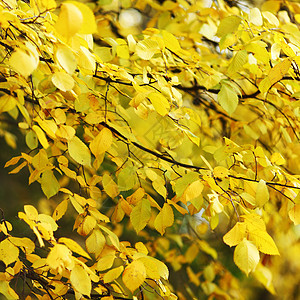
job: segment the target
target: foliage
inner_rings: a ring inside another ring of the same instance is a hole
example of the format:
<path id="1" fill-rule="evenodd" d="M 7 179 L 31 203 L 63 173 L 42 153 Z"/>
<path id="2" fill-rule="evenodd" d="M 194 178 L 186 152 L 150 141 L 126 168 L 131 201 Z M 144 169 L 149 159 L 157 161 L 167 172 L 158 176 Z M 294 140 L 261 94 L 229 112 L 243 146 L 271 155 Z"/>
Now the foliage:
<path id="1" fill-rule="evenodd" d="M 0 4 L 1 39 L 0 44 L 0 91 L 1 133 L 7 144 L 20 152 L 5 164 L 11 174 L 28 171 L 28 185 L 38 184 L 47 199 L 48 209 L 37 209 L 35 203 L 27 203 L 17 217 L 31 230 L 27 237 L 7 220 L 2 209 L 0 253 L 0 292 L 8 299 L 134 299 L 202 299 L 205 295 L 210 299 L 246 299 L 250 293 L 243 284 L 244 276 L 229 262 L 233 259 L 239 269 L 259 282 L 273 295 L 278 291 L 291 299 L 297 292 L 300 266 L 295 261 L 295 254 L 299 257 L 298 226 L 300 222 L 299 139 L 300 117 L 299 28 L 300 4 L 283 0 L 265 2 L 262 7 L 247 10 L 233 1 L 214 1 L 209 7 L 200 1 L 103 1 L 84 3 L 74 1 L 58 2 L 51 0 L 3 0 Z M 130 15 L 142 21 L 129 24 L 125 22 Z M 294 264 L 289 273 L 281 268 L 284 263 Z M 18 148 L 23 138 L 27 149 Z M 283 285 L 280 281 L 284 274 L 287 279 Z M 232 254 L 226 245 L 235 248 Z"/>

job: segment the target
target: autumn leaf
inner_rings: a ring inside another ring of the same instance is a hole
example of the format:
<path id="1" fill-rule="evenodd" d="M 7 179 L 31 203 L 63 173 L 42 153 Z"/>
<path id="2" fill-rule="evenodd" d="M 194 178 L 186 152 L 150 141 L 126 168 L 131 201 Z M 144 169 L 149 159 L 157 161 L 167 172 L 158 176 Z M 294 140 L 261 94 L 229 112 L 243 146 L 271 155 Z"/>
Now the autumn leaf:
<path id="1" fill-rule="evenodd" d="M 262 207 L 265 203 L 269 201 L 269 192 L 265 182 L 266 181 L 260 180 L 258 184 L 257 183 L 256 194 L 256 202 L 259 207 Z"/>
<path id="2" fill-rule="evenodd" d="M 151 93 L 147 96 L 157 113 L 163 116 L 167 115 L 170 109 L 170 105 L 168 100 L 161 94 L 159 93 L 154 92 L 152 93 Z"/>
<path id="3" fill-rule="evenodd" d="M 33 72 L 37 67 L 39 63 L 39 60 L 38 55 L 34 54 L 29 51 L 25 51 L 17 48 L 13 53 L 10 58 L 9 61 L 10 66 L 17 72 L 21 74 L 22 76 L 27 77 L 33 73 Z"/>
<path id="4" fill-rule="evenodd" d="M 112 282 L 118 278 L 121 274 L 123 272 L 124 268 L 123 266 L 118 266 L 120 267 L 114 268 L 110 270 L 105 274 L 103 279 L 105 284 L 106 283 Z"/>
<path id="5" fill-rule="evenodd" d="M 6 239 L 0 242 L 0 260 L 7 266 L 17 260 L 19 255 L 19 250 L 10 240 Z"/>
<path id="6" fill-rule="evenodd" d="M 47 198 L 50 198 L 56 194 L 57 194 L 58 190 L 59 190 L 60 186 L 55 176 L 54 175 L 52 170 L 48 170 L 44 172 L 43 171 L 41 178 L 41 186 L 43 191 Z"/>
<path id="7" fill-rule="evenodd" d="M 264 253 L 271 255 L 280 255 L 277 247 L 274 241 L 270 235 L 265 231 L 259 230 L 253 230 L 249 232 L 249 239 L 257 246 L 258 250 Z"/>
<path id="8" fill-rule="evenodd" d="M 294 225 L 296 225 L 300 224 L 300 204 L 295 204 L 293 208 L 290 211 L 289 209 L 289 214 L 288 212 L 290 218 L 294 223 Z"/>
<path id="9" fill-rule="evenodd" d="M 122 279 L 126 287 L 132 292 L 139 288 L 145 280 L 146 278 L 146 269 L 142 261 L 138 260 L 131 262 L 125 269 L 122 276 Z"/>
<path id="10" fill-rule="evenodd" d="M 63 3 L 61 6 L 61 10 L 56 23 L 55 25 L 57 32 L 63 36 L 64 37 L 68 39 L 76 34 L 81 29 L 83 22 L 83 16 L 79 8 L 72 3 Z"/>
<path id="11" fill-rule="evenodd" d="M 248 276 L 250 272 L 253 272 L 258 264 L 260 258 L 259 256 L 259 252 L 255 245 L 251 242 L 245 239 L 242 240 L 236 247 L 234 253 L 234 261 L 237 266 Z"/>
<path id="12" fill-rule="evenodd" d="M 168 203 L 165 203 L 163 207 L 159 213 L 156 217 L 154 224 L 156 230 L 162 235 L 165 233 L 165 229 L 168 227 L 172 226 L 174 221 L 174 216 L 173 211 L 171 207 Z"/>
<path id="13" fill-rule="evenodd" d="M 59 239 L 58 242 L 64 244 L 72 251 L 89 259 L 91 259 L 91 258 L 86 251 L 82 249 L 82 248 L 78 243 L 73 240 L 68 238 L 63 237 Z"/>
<path id="14" fill-rule="evenodd" d="M 231 116 L 236 109 L 238 105 L 238 97 L 235 91 L 230 87 L 226 85 L 222 85 L 222 87 L 219 93 L 218 94 L 218 101 L 219 103 L 226 112 Z"/>
<path id="15" fill-rule="evenodd" d="M 137 205 L 133 208 L 131 213 L 130 216 L 130 220 L 136 232 L 139 233 L 147 224 L 151 216 L 151 208 L 150 203 L 148 199 L 141 199 Z"/>
<path id="16" fill-rule="evenodd" d="M 90 166 L 91 162 L 91 155 L 89 150 L 87 146 L 76 136 L 75 136 L 70 140 L 68 142 L 68 150 L 71 157 L 78 163 L 84 165 Z"/>
<path id="17" fill-rule="evenodd" d="M 223 240 L 226 244 L 230 246 L 230 247 L 235 246 L 242 242 L 246 235 L 246 224 L 241 222 L 237 222 L 233 228 L 228 232 L 224 235 Z"/>
<path id="18" fill-rule="evenodd" d="M 97 157 L 108 150 L 110 147 L 112 143 L 112 134 L 110 130 L 106 128 L 103 128 L 100 132 L 93 140 L 90 144 L 90 148 L 92 153 Z"/>
<path id="19" fill-rule="evenodd" d="M 70 279 L 72 286 L 75 290 L 84 295 L 89 296 L 91 292 L 92 287 L 91 284 L 91 280 L 89 276 L 84 268 L 78 265 L 74 265 L 76 266 L 71 270 Z"/>

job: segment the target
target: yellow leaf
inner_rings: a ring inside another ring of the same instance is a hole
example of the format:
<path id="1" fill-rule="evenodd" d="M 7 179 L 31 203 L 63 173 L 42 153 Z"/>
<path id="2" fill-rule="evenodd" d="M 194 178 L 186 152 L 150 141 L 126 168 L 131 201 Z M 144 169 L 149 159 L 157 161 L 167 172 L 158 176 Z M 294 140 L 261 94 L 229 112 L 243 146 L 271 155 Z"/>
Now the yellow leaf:
<path id="1" fill-rule="evenodd" d="M 146 270 L 144 265 L 142 261 L 138 260 L 134 260 L 136 261 L 131 262 L 125 269 L 122 276 L 122 279 L 126 287 L 132 292 L 133 292 L 142 285 L 146 278 Z"/>
<path id="2" fill-rule="evenodd" d="M 280 255 L 277 247 L 274 241 L 270 235 L 265 231 L 259 230 L 252 230 L 254 231 L 249 231 L 249 239 L 257 246 L 258 250 L 266 254 L 271 255 Z"/>
<path id="3" fill-rule="evenodd" d="M 144 189 L 140 187 L 141 188 L 139 188 L 131 195 L 126 198 L 126 199 L 128 203 L 133 205 L 137 205 L 138 202 L 142 199 L 145 194 L 145 190 Z"/>
<path id="4" fill-rule="evenodd" d="M 220 37 L 224 36 L 224 35 L 236 32 L 242 20 L 239 16 L 236 16 L 232 15 L 221 20 L 220 24 L 217 31 L 216 35 Z"/>
<path id="5" fill-rule="evenodd" d="M 243 239 L 243 241 L 238 244 L 235 249 L 234 254 L 234 261 L 237 266 L 248 276 L 249 273 L 255 270 L 255 269 L 258 264 L 260 258 L 259 256 L 259 252 L 255 245 L 251 242 L 245 239 Z"/>
<path id="6" fill-rule="evenodd" d="M 167 115 L 169 112 L 170 108 L 170 104 L 168 100 L 160 93 L 156 92 L 152 92 L 147 96 L 157 113 L 163 116 Z"/>
<path id="7" fill-rule="evenodd" d="M 36 134 L 38 138 L 39 141 L 43 147 L 43 148 L 47 149 L 49 146 L 49 144 L 45 134 L 39 126 L 35 125 L 34 126 L 33 124 L 32 129 Z"/>
<path id="8" fill-rule="evenodd" d="M 68 150 L 71 157 L 78 163 L 85 166 L 90 166 L 91 164 L 91 155 L 89 150 L 87 146 L 76 136 L 75 136 L 70 140 L 68 142 Z"/>
<path id="9" fill-rule="evenodd" d="M 0 113 L 12 110 L 15 107 L 17 103 L 16 99 L 13 96 L 5 94 L 5 95 L 0 98 Z"/>
<path id="10" fill-rule="evenodd" d="M 265 181 L 261 179 L 257 185 L 256 192 L 256 196 L 255 201 L 256 199 L 256 203 L 259 207 L 263 207 L 265 203 L 269 201 L 269 192 L 267 187 Z"/>
<path id="11" fill-rule="evenodd" d="M 229 170 L 227 168 L 220 166 L 218 166 L 214 168 L 213 172 L 214 176 L 221 179 L 227 177 L 229 173 Z"/>
<path id="12" fill-rule="evenodd" d="M 272 85 L 280 80 L 288 71 L 291 65 L 291 61 L 289 59 L 285 59 L 274 66 L 270 71 L 268 75 L 268 77 Z"/>
<path id="13" fill-rule="evenodd" d="M 61 71 L 53 74 L 52 79 L 52 83 L 59 89 L 64 92 L 69 91 L 73 89 L 75 83 L 74 80 L 71 75 L 62 71 Z"/>
<path id="14" fill-rule="evenodd" d="M 136 232 L 139 233 L 147 224 L 151 216 L 151 210 L 150 201 L 147 199 L 143 199 L 139 201 L 139 202 L 132 210 L 130 214 L 130 220 Z"/>
<path id="15" fill-rule="evenodd" d="M 160 51 L 160 49 L 158 44 L 156 41 L 149 39 L 145 39 L 145 40 L 138 42 L 135 49 L 136 50 L 136 54 L 141 58 L 145 60 L 150 60 L 153 56 L 156 53 Z"/>
<path id="16" fill-rule="evenodd" d="M 55 27 L 58 33 L 67 39 L 68 39 L 73 36 L 78 32 L 79 32 L 82 26 L 83 22 L 83 17 L 81 12 L 79 8 L 73 4 L 71 3 L 63 3 L 61 6 L 61 10 L 58 17 Z"/>
<path id="17" fill-rule="evenodd" d="M 24 50 L 17 48 L 16 49 L 11 56 L 8 63 L 9 63 L 10 67 L 20 74 L 25 77 L 27 77 L 32 74 L 34 70 L 38 67 L 39 62 L 39 58 L 34 55 L 28 51 L 25 52 Z"/>
<path id="18" fill-rule="evenodd" d="M 7 239 L 6 239 L 0 242 L 0 260 L 7 266 L 17 260 L 19 255 L 19 249 L 11 242 Z"/>
<path id="19" fill-rule="evenodd" d="M 11 171 L 10 170 L 9 174 L 14 174 L 18 173 L 21 169 L 27 165 L 27 162 L 26 161 L 22 163 L 21 164 Z"/>
<path id="20" fill-rule="evenodd" d="M 165 229 L 168 227 L 172 226 L 174 222 L 174 216 L 173 211 L 171 207 L 168 203 L 165 203 L 163 207 L 157 216 L 154 222 L 154 226 L 157 231 L 162 235 L 165 233 Z"/>
<path id="21" fill-rule="evenodd" d="M 108 283 L 113 281 L 118 278 L 121 274 L 123 272 L 124 268 L 123 266 L 120 266 L 116 268 L 110 270 L 104 275 L 103 280 L 104 283 Z"/>
<path id="22" fill-rule="evenodd" d="M 59 125 L 59 127 L 56 132 L 56 136 L 64 139 L 68 140 L 72 139 L 75 135 L 76 132 L 74 128 L 70 126 L 66 125 Z"/>
<path id="23" fill-rule="evenodd" d="M 17 156 L 12 158 L 8 161 L 7 161 L 4 167 L 5 168 L 9 166 L 17 164 L 22 157 L 23 156 Z"/>
<path id="24" fill-rule="evenodd" d="M 54 120 L 45 120 L 39 117 L 34 118 L 36 119 L 34 120 L 38 122 L 38 123 L 41 128 L 42 129 L 43 129 L 48 136 L 54 140 L 56 139 L 56 137 L 55 133 L 57 129 L 57 126 Z"/>
<path id="25" fill-rule="evenodd" d="M 295 204 L 293 208 L 290 211 L 289 209 L 289 214 L 288 212 L 290 218 L 294 223 L 294 225 L 299 225 L 300 223 L 300 204 Z"/>
<path id="26" fill-rule="evenodd" d="M 78 66 L 82 69 L 86 71 L 94 72 L 95 68 L 95 63 L 96 63 L 94 55 L 86 48 L 82 46 L 81 46 L 78 53 L 78 57 L 77 62 L 78 60 Z M 91 74 L 90 72 L 89 74 Z"/>
<path id="27" fill-rule="evenodd" d="M 273 153 L 271 157 L 271 161 L 273 164 L 282 165 L 286 163 L 286 161 L 282 155 L 280 153 L 276 152 L 274 153 Z"/>
<path id="28" fill-rule="evenodd" d="M 147 256 L 143 256 L 139 258 L 138 257 L 138 261 L 141 261 L 143 264 L 146 270 L 146 275 L 147 277 L 155 280 L 159 280 L 161 276 L 160 275 L 158 268 L 158 267 L 154 262 L 151 257 Z"/>
<path id="29" fill-rule="evenodd" d="M 70 281 L 74 290 L 75 290 L 84 295 L 85 295 L 89 296 L 91 292 L 92 287 L 91 284 L 91 280 L 87 272 L 84 268 L 79 265 L 75 265 L 75 266 L 71 271 L 70 277 Z"/>
<path id="30" fill-rule="evenodd" d="M 38 216 L 38 212 L 34 206 L 30 205 L 24 205 L 24 211 L 29 219 L 32 220 L 37 221 Z"/>
<path id="31" fill-rule="evenodd" d="M 245 220 L 245 223 L 247 227 L 248 232 L 249 231 L 258 230 L 265 231 L 266 229 L 265 223 L 264 222 L 260 216 L 254 213 L 250 213 L 252 214 L 242 215 L 241 218 Z"/>
<path id="32" fill-rule="evenodd" d="M 58 204 L 54 211 L 52 215 L 52 218 L 56 221 L 62 218 L 66 212 L 68 207 L 68 200 L 64 200 L 59 204 Z"/>
<path id="33" fill-rule="evenodd" d="M 16 246 L 21 248 L 24 253 L 29 254 L 33 252 L 35 248 L 35 246 L 34 242 L 29 239 L 30 238 L 25 238 L 9 237 L 10 242 L 14 244 Z"/>
<path id="34" fill-rule="evenodd" d="M 178 211 L 183 215 L 187 214 L 188 212 L 185 208 L 179 205 L 171 200 L 168 199 L 167 202 L 168 203 L 171 205 Z M 202 201 L 199 201 L 198 200 L 198 199 L 195 199 L 191 200 L 191 202 L 194 206 L 193 202 L 196 202 L 196 204 L 200 203 Z M 203 197 L 199 197 L 199 199 L 202 198 Z M 196 200 L 197 200 L 197 201 L 194 201 Z"/>
<path id="35" fill-rule="evenodd" d="M 182 197 L 184 202 L 185 203 L 194 199 L 200 196 L 202 193 L 204 187 L 203 183 L 199 180 L 196 180 L 189 185 L 184 192 Z"/>
<path id="36" fill-rule="evenodd" d="M 253 274 L 256 279 L 263 284 L 268 291 L 274 295 L 276 294 L 272 281 L 273 278 L 272 273 L 269 269 L 261 264 L 259 264 L 255 270 L 255 271 Z"/>
<path id="37" fill-rule="evenodd" d="M 40 229 L 39 225 L 41 225 L 49 231 L 56 231 L 58 228 L 58 226 L 52 217 L 48 215 L 44 214 L 40 214 L 39 213 L 37 221 L 39 230 Z"/>
<path id="38" fill-rule="evenodd" d="M 39 153 L 35 155 L 32 160 L 32 164 L 36 170 L 42 170 L 47 166 L 48 162 L 48 157 L 47 152 L 43 149 L 42 149 L 38 152 Z"/>
<path id="39" fill-rule="evenodd" d="M 83 249 L 82 248 L 78 243 L 71 239 L 62 237 L 62 238 L 59 239 L 58 242 L 61 243 L 65 244 L 71 251 L 76 253 L 89 259 L 91 259 L 91 258 L 87 252 Z"/>
<path id="40" fill-rule="evenodd" d="M 41 180 L 41 187 L 44 193 L 48 199 L 57 194 L 59 190 L 60 186 L 55 176 L 54 175 L 52 170 L 46 170 L 46 171 L 42 173 Z"/>
<path id="41" fill-rule="evenodd" d="M 261 13 L 259 9 L 255 7 L 250 10 L 249 17 L 249 21 L 256 26 L 261 26 L 263 25 L 263 21 Z"/>
<path id="42" fill-rule="evenodd" d="M 226 112 L 230 115 L 235 111 L 238 105 L 239 101 L 238 102 L 238 97 L 235 91 L 230 87 L 224 84 L 223 84 L 217 97 L 218 102 Z"/>
<path id="43" fill-rule="evenodd" d="M 146 246 L 141 242 L 137 242 L 135 245 L 135 249 L 139 252 L 147 255 L 148 254 L 148 250 Z"/>
<path id="44" fill-rule="evenodd" d="M 283 77 L 288 71 L 291 65 L 291 61 L 289 59 L 285 59 L 274 66 L 269 72 L 268 76 L 261 81 L 259 85 L 259 90 L 263 93 L 267 92 L 272 86 L 283 78 Z"/>
<path id="45" fill-rule="evenodd" d="M 64 245 L 60 244 L 56 244 L 51 250 L 47 257 L 46 261 L 50 268 L 55 270 L 59 273 L 60 273 L 66 268 L 70 268 L 71 270 L 74 266 L 74 262 L 73 260 L 71 251 Z"/>
<path id="46" fill-rule="evenodd" d="M 163 39 L 166 47 L 169 49 L 173 52 L 177 53 L 181 48 L 179 42 L 176 37 L 172 34 L 165 30 L 163 30 L 162 33 Z"/>
<path id="47" fill-rule="evenodd" d="M 224 235 L 223 240 L 225 243 L 231 247 L 236 245 L 243 241 L 243 240 L 246 235 L 246 227 L 245 223 L 239 222 L 237 222 L 233 228 L 228 232 Z"/>
<path id="48" fill-rule="evenodd" d="M 93 231 L 89 237 L 87 238 L 85 243 L 86 245 L 86 249 L 87 249 L 89 253 L 94 253 L 97 259 L 104 247 L 106 240 L 104 236 L 100 230 L 93 230 Z"/>
<path id="49" fill-rule="evenodd" d="M 77 230 L 79 234 L 83 236 L 87 236 L 96 226 L 97 222 L 96 222 L 95 218 L 89 215 L 87 215 L 84 219 L 79 225 Z"/>
<path id="50" fill-rule="evenodd" d="M 83 18 L 81 27 L 79 31 L 79 33 L 84 34 L 89 34 L 96 33 L 97 31 L 97 27 L 94 14 L 93 12 L 88 6 L 83 3 L 76 1 L 68 1 L 67 4 L 69 4 L 69 3 L 74 5 L 80 10 L 82 17 Z"/>
<path id="51" fill-rule="evenodd" d="M 72 74 L 73 74 L 76 68 L 77 64 L 75 56 L 72 50 L 66 46 L 62 45 L 60 45 L 57 47 L 56 54 L 56 58 L 60 65 L 67 73 Z"/>
<path id="52" fill-rule="evenodd" d="M 104 190 L 111 198 L 115 198 L 119 193 L 118 187 L 116 183 L 115 183 L 111 177 L 111 176 L 106 173 L 105 173 L 103 177 L 102 183 L 103 185 Z"/>
<path id="53" fill-rule="evenodd" d="M 242 51 L 238 51 L 233 58 L 228 68 L 228 75 L 230 76 L 237 72 L 241 71 L 243 68 L 244 64 L 246 64 L 248 56 L 248 54 L 246 50 L 240 50 Z"/>
<path id="54" fill-rule="evenodd" d="M 17 7 L 17 1 L 15 0 L 6 0 L 5 3 L 6 4 L 10 6 L 12 8 L 16 9 Z"/>
<path id="55" fill-rule="evenodd" d="M 108 150 L 111 146 L 113 138 L 112 134 L 110 130 L 106 128 L 103 128 L 98 135 L 94 138 L 90 144 L 90 148 L 92 153 L 97 157 Z"/>
<path id="56" fill-rule="evenodd" d="M 113 232 L 104 226 L 100 225 L 98 225 L 101 230 L 106 234 L 106 239 L 107 243 L 109 246 L 113 246 L 118 250 L 120 250 L 120 244 L 118 236 Z"/>
<path id="57" fill-rule="evenodd" d="M 111 268 L 114 262 L 115 258 L 115 254 L 108 254 L 110 255 L 105 255 L 105 256 L 100 258 L 97 263 L 96 269 L 99 271 L 103 271 Z"/>

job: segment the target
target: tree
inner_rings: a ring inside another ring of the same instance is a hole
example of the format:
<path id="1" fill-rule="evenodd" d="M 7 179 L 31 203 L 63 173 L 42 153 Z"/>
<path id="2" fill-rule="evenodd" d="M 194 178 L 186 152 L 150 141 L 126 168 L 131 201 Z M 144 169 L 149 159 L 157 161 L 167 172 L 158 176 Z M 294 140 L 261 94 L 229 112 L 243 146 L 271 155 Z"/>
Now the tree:
<path id="1" fill-rule="evenodd" d="M 40 186 L 47 208 L 40 207 L 32 200 L 17 214 L 20 222 L 6 219 L 5 203 L 1 208 L 0 241 L 0 292 L 8 299 L 184 299 L 240 299 L 249 297 L 253 286 L 259 291 L 258 282 L 271 294 L 285 295 L 289 299 L 299 296 L 299 259 L 300 185 L 299 176 L 300 104 L 299 42 L 300 4 L 283 0 L 264 2 L 261 9 L 247 7 L 243 2 L 216 0 L 209 4 L 199 1 L 107 1 L 88 2 L 41 0 L 31 1 L 3 0 L 0 4 L 1 39 L 0 44 L 0 89 L 1 135 L 11 149 L 10 158 L 5 165 L 10 174 L 24 173 L 30 185 Z"/>

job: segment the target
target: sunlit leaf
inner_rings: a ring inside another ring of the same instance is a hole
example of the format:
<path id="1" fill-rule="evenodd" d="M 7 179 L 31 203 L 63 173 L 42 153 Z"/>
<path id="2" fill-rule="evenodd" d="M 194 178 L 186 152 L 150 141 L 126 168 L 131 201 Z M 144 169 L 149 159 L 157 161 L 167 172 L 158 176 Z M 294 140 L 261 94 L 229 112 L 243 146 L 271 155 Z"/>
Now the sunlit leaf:
<path id="1" fill-rule="evenodd" d="M 76 266 L 71 270 L 70 279 L 70 281 L 74 289 L 84 295 L 90 296 L 92 286 L 91 285 L 91 280 L 86 271 L 84 268 L 78 265 L 74 265 Z"/>
<path id="2" fill-rule="evenodd" d="M 58 17 L 57 21 L 55 25 L 57 32 L 63 36 L 68 39 L 73 36 L 78 32 L 79 32 L 82 26 L 83 22 L 83 16 L 80 9 L 72 3 L 63 3 L 61 6 L 61 10 Z"/>
<path id="3" fill-rule="evenodd" d="M 89 150 L 87 146 L 76 136 L 75 136 L 70 140 L 68 142 L 68 150 L 71 157 L 78 163 L 82 165 L 90 166 L 91 162 L 91 155 Z"/>
<path id="4" fill-rule="evenodd" d="M 242 242 L 246 235 L 246 227 L 245 223 L 237 222 L 233 228 L 228 232 L 224 235 L 223 240 L 226 244 L 230 246 L 230 247 L 235 246 L 241 242 Z"/>
<path id="5" fill-rule="evenodd" d="M 256 202 L 259 207 L 262 207 L 265 203 L 269 201 L 269 193 L 268 189 L 264 180 L 260 180 L 258 184 L 257 183 L 256 194 Z"/>
<path id="6" fill-rule="evenodd" d="M 238 105 L 238 97 L 235 91 L 230 87 L 226 85 L 222 85 L 222 87 L 219 93 L 218 94 L 218 101 L 219 103 L 226 112 L 230 115 L 235 111 Z"/>
<path id="7" fill-rule="evenodd" d="M 123 266 L 119 266 L 119 267 L 109 270 L 104 276 L 103 281 L 104 279 L 104 283 L 108 283 L 113 281 L 117 279 L 121 274 L 123 272 L 124 268 Z"/>
<path id="8" fill-rule="evenodd" d="M 145 280 L 146 278 L 146 269 L 142 261 L 138 260 L 131 262 L 125 269 L 122 276 L 122 279 L 126 287 L 132 292 L 139 288 Z"/>
<path id="9" fill-rule="evenodd" d="M 81 255 L 89 259 L 91 259 L 91 258 L 86 251 L 82 249 L 82 248 L 78 243 L 73 240 L 68 238 L 63 237 L 59 239 L 58 242 L 66 245 L 71 251 L 76 252 L 76 253 Z"/>
<path id="10" fill-rule="evenodd" d="M 74 1 L 69 1 L 64 3 L 70 4 L 69 3 L 74 5 L 80 10 L 82 17 L 82 23 L 79 33 L 84 34 L 89 34 L 94 33 L 97 31 L 97 27 L 94 14 L 92 10 L 85 4 L 80 2 Z"/>
<path id="11" fill-rule="evenodd" d="M 254 230 L 249 232 L 249 239 L 257 246 L 258 250 L 264 253 L 271 255 L 279 255 L 279 252 L 277 247 L 274 241 L 270 235 L 265 231 L 259 230 Z"/>
<path id="12" fill-rule="evenodd" d="M 9 61 L 10 66 L 17 72 L 21 74 L 22 76 L 27 77 L 33 73 L 33 72 L 37 67 L 39 63 L 39 59 L 32 54 L 28 51 L 26 51 L 17 48 L 13 53 L 10 58 Z"/>
<path id="13" fill-rule="evenodd" d="M 237 266 L 244 272 L 245 272 L 247 276 L 251 272 L 253 272 L 258 264 L 260 258 L 259 256 L 259 252 L 256 247 L 253 243 L 245 239 L 242 240 L 236 247 L 234 253 L 234 261 Z"/>
<path id="14" fill-rule="evenodd" d="M 296 225 L 300 224 L 300 204 L 295 204 L 293 208 L 290 211 L 289 209 L 289 214 L 288 212 L 290 218 L 294 223 L 294 225 Z"/>
<path id="15" fill-rule="evenodd" d="M 174 221 L 174 216 L 173 211 L 171 207 L 168 203 L 165 203 L 163 207 L 159 213 L 156 217 L 154 224 L 156 230 L 162 235 L 165 233 L 165 229 L 168 227 L 172 226 Z"/>
<path id="16" fill-rule="evenodd" d="M 56 178 L 51 170 L 44 171 L 41 177 L 41 186 L 43 191 L 47 198 L 50 198 L 56 194 L 57 194 L 58 190 L 59 190 L 60 186 Z"/>
<path id="17" fill-rule="evenodd" d="M 139 201 L 139 202 L 132 210 L 131 214 L 130 215 L 130 220 L 136 232 L 138 233 L 145 227 L 151 216 L 151 208 L 150 203 L 148 199 L 143 199 Z"/>
<path id="18" fill-rule="evenodd" d="M 154 92 L 152 93 L 151 93 L 147 96 L 150 101 L 154 107 L 154 108 L 159 114 L 163 116 L 167 115 L 170 109 L 170 105 L 168 101 L 163 95 L 159 93 Z"/>
<path id="19" fill-rule="evenodd" d="M 0 261 L 1 261 L 7 266 L 17 260 L 19 255 L 19 250 L 12 242 L 7 239 L 6 239 L 0 242 Z"/>

